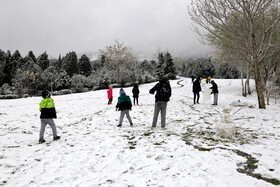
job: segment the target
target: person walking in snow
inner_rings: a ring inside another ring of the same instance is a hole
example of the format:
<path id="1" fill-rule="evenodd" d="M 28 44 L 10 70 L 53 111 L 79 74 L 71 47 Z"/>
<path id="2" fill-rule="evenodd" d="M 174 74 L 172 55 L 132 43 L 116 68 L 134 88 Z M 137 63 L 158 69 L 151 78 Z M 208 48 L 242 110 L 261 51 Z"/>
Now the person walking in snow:
<path id="1" fill-rule="evenodd" d="M 211 81 L 212 87 L 209 88 L 212 89 L 211 95 L 213 92 L 214 96 L 214 103 L 211 105 L 217 105 L 218 101 L 218 93 L 219 93 L 217 84 L 212 80 Z"/>
<path id="2" fill-rule="evenodd" d="M 107 90 L 108 101 L 108 105 L 112 104 L 113 98 L 113 87 L 111 86 L 109 86 L 109 90 Z"/>
<path id="3" fill-rule="evenodd" d="M 200 83 L 201 79 L 199 76 L 197 79 L 196 77 L 196 79 L 193 83 L 193 90 L 192 90 L 194 94 L 194 104 L 197 104 L 195 103 L 199 104 L 200 93 L 198 93 L 202 90 L 201 87 Z"/>
<path id="4" fill-rule="evenodd" d="M 117 127 L 121 127 L 122 125 L 123 119 L 125 114 L 130 124 L 130 126 L 133 126 L 133 123 L 130 116 L 129 111 L 130 110 L 132 110 L 132 105 L 130 97 L 126 95 L 126 94 L 122 87 L 120 90 L 120 96 L 118 98 L 118 102 L 116 106 L 116 111 L 121 111 L 119 121 L 119 125 L 118 123 Z"/>
<path id="5" fill-rule="evenodd" d="M 138 102 L 139 94 L 140 93 L 138 84 L 136 83 L 133 88 L 132 90 L 133 96 L 133 101 L 134 105 L 137 104 L 138 106 Z"/>
<path id="6" fill-rule="evenodd" d="M 154 94 L 156 91 L 155 100 L 154 115 L 152 124 L 152 128 L 155 128 L 156 126 L 159 113 L 160 111 L 161 113 L 161 126 L 164 130 L 166 123 L 166 115 L 167 103 L 170 99 L 171 95 L 171 87 L 169 82 L 167 78 L 162 78 L 149 92 L 150 94 Z"/>
<path id="7" fill-rule="evenodd" d="M 53 119 L 53 118 L 57 118 L 56 113 L 56 111 L 53 99 L 50 98 L 50 94 L 49 91 L 46 90 L 42 92 L 42 94 L 43 100 L 40 102 L 39 107 L 40 105 L 39 109 L 41 113 L 40 117 L 41 121 L 41 127 L 39 137 L 39 143 L 43 143 L 45 142 L 44 137 L 45 128 L 48 123 L 51 126 L 53 134 L 53 140 L 57 140 L 61 138 L 57 134 L 56 126 Z"/>

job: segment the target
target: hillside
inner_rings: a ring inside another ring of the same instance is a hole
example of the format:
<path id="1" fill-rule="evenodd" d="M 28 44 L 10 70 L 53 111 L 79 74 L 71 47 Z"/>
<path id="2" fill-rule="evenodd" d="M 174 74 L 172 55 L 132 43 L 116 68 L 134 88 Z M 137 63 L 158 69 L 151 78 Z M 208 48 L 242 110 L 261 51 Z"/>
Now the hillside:
<path id="1" fill-rule="evenodd" d="M 114 95 L 113 105 L 107 105 L 107 95 L 106 90 L 60 96 L 53 96 L 57 111 L 58 119 L 55 120 L 61 140 L 53 142 L 50 126 L 46 128 L 45 135 L 46 143 L 38 145 L 38 139 L 40 127 L 39 112 L 39 104 L 42 98 L 36 97 L 21 99 L 0 101 L 0 150 L 0 185 L 7 186 L 125 186 L 195 186 L 199 187 L 204 186 L 214 187 L 219 186 L 273 186 L 280 183 L 280 125 L 279 104 L 267 106 L 267 110 L 259 110 L 257 106 L 257 98 L 254 91 L 252 96 L 245 98 L 241 96 L 241 86 L 240 80 L 215 80 L 219 87 L 219 97 L 218 106 L 211 106 L 212 100 L 201 99 L 201 104 L 193 105 L 193 97 L 191 80 L 186 78 L 171 81 L 173 94 L 167 108 L 167 130 L 161 130 L 159 123 L 155 130 L 151 130 L 154 106 L 154 95 L 150 95 L 149 91 L 156 83 L 140 85 L 139 106 L 134 106 L 130 113 L 135 126 L 131 128 L 125 117 L 122 129 L 117 127 L 120 113 L 114 110 L 119 93 L 119 89 L 113 89 Z M 215 135 L 215 126 L 220 120 L 220 111 L 225 106 L 238 99 L 254 107 L 234 107 L 233 111 L 241 110 L 235 114 L 236 136 L 232 139 L 221 139 Z M 131 96 L 132 87 L 125 88 L 126 93 Z M 203 88 L 209 87 L 204 84 Z"/>

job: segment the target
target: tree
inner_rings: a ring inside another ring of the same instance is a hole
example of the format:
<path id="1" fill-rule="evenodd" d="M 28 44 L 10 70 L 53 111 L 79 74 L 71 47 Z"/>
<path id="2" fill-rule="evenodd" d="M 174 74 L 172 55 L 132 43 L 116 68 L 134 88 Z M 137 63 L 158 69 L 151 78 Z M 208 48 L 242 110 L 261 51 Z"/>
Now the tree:
<path id="1" fill-rule="evenodd" d="M 276 82 L 279 81 L 280 75 L 280 59 L 279 54 L 280 56 L 280 49 L 278 53 L 277 53 L 270 59 L 266 62 L 266 66 L 262 69 L 262 73 L 264 76 L 265 91 L 266 95 L 267 105 L 271 104 L 270 103 L 270 97 L 271 93 L 276 86 Z"/>
<path id="2" fill-rule="evenodd" d="M 0 49 L 0 88 L 5 82 L 5 77 L 4 70 L 6 58 L 6 56 L 5 52 Z"/>
<path id="3" fill-rule="evenodd" d="M 4 82 L 9 84 L 11 87 L 12 83 L 12 79 L 15 74 L 16 70 L 17 60 L 16 62 L 15 56 L 17 56 L 16 54 L 13 59 L 15 60 L 13 62 L 12 60 L 12 56 L 10 51 L 8 50 L 5 55 L 5 61 L 3 69 L 4 78 Z"/>
<path id="4" fill-rule="evenodd" d="M 68 74 L 66 74 L 68 73 L 64 71 L 60 73 L 59 74 L 54 82 L 55 82 L 55 88 L 58 90 L 63 89 L 67 89 L 71 88 L 72 82 L 72 81 Z"/>
<path id="5" fill-rule="evenodd" d="M 108 46 L 104 49 L 103 50 L 99 50 L 101 55 L 105 57 L 105 63 L 107 67 L 110 71 L 114 70 L 114 67 L 116 69 L 117 79 L 118 82 L 120 82 L 120 80 L 121 72 L 125 70 L 126 68 L 130 66 L 131 63 L 136 62 L 136 57 L 133 52 L 130 48 L 124 45 L 124 43 L 120 43 L 117 39 L 114 44 L 112 46 Z M 109 68 L 108 66 L 109 64 Z"/>
<path id="6" fill-rule="evenodd" d="M 28 53 L 28 57 L 34 62 L 36 62 L 36 58 L 33 52 L 34 51 L 29 51 Z"/>
<path id="7" fill-rule="evenodd" d="M 78 62 L 77 56 L 75 52 L 73 51 L 68 53 L 67 53 L 65 57 L 65 58 L 62 59 L 62 68 L 71 78 L 74 74 L 78 74 L 79 73 Z"/>
<path id="8" fill-rule="evenodd" d="M 157 71 L 157 75 L 159 79 L 163 77 L 164 75 L 164 68 L 165 64 L 164 66 L 165 63 L 164 56 L 163 52 L 159 52 L 158 55 L 158 59 L 157 68 L 156 73 Z"/>
<path id="9" fill-rule="evenodd" d="M 84 87 L 86 80 L 86 76 L 79 74 L 75 74 L 72 78 L 72 85 L 71 85 L 73 89 L 74 87 L 75 91 L 76 92 L 82 92 L 84 91 Z"/>
<path id="10" fill-rule="evenodd" d="M 41 83 L 40 79 L 41 79 L 42 70 L 40 66 L 34 62 L 29 56 L 27 60 L 22 67 L 17 70 L 22 70 L 17 72 L 20 74 L 24 73 L 23 74 L 25 77 L 25 85 L 23 85 L 23 87 L 24 89 L 27 85 L 29 95 L 33 95 L 31 94 L 37 92 L 38 88 Z"/>
<path id="11" fill-rule="evenodd" d="M 230 79 L 236 79 L 240 77 L 240 74 L 238 70 L 235 66 L 231 66 L 230 64 L 226 63 L 224 64 L 222 64 L 219 69 L 218 74 L 221 78 Z"/>
<path id="12" fill-rule="evenodd" d="M 174 64 L 173 59 L 169 52 L 167 51 L 164 55 L 164 60 L 165 64 L 164 71 L 164 75 L 167 76 L 168 79 L 176 79 L 176 74 Z"/>
<path id="13" fill-rule="evenodd" d="M 87 77 L 88 76 L 91 74 L 92 67 L 91 66 L 89 58 L 85 55 L 82 55 L 79 60 L 79 63 L 78 63 L 80 74 L 81 74 Z"/>
<path id="14" fill-rule="evenodd" d="M 23 60 L 21 55 L 19 51 L 17 49 L 13 54 L 10 59 L 11 65 L 11 69 L 10 71 L 11 75 L 14 75 L 17 69 L 21 67 L 23 64 Z"/>
<path id="15" fill-rule="evenodd" d="M 49 64 L 48 54 L 45 52 L 39 56 L 37 60 L 37 64 L 44 70 L 48 68 Z"/>
<path id="16" fill-rule="evenodd" d="M 215 68 L 211 61 L 211 60 L 204 58 L 201 58 L 194 60 L 187 65 L 185 72 L 185 76 L 190 77 L 206 77 L 211 76 L 212 78 L 215 74 Z"/>
<path id="17" fill-rule="evenodd" d="M 203 28 L 205 32 L 201 31 L 197 26 L 195 29 L 207 43 L 216 47 L 221 50 L 227 51 L 228 54 L 232 53 L 241 58 L 243 62 L 251 64 L 254 69 L 254 74 L 259 107 L 260 108 L 266 109 L 264 97 L 261 70 L 267 58 L 271 56 L 279 46 L 277 42 L 272 40 L 273 36 L 274 35 L 279 32 L 278 28 L 280 20 L 279 0 L 199 0 L 192 0 L 192 4 L 189 8 L 189 13 L 193 21 L 198 25 Z"/>
<path id="18" fill-rule="evenodd" d="M 53 92 L 55 83 L 54 81 L 57 80 L 59 72 L 58 74 L 58 72 L 55 66 L 49 66 L 48 68 L 44 70 L 41 77 L 42 77 L 42 89 L 52 90 L 50 91 Z"/>

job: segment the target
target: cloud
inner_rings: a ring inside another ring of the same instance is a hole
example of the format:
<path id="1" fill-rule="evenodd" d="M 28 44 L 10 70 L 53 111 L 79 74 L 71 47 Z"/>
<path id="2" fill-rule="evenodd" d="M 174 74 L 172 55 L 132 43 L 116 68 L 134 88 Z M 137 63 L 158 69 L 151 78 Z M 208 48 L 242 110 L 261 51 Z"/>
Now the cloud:
<path id="1" fill-rule="evenodd" d="M 7 50 L 19 50 L 24 53 L 32 50 L 38 55 L 45 51 L 52 56 L 56 57 L 60 54 L 65 54 L 70 51 L 75 51 L 79 53 L 91 51 L 97 51 L 104 48 L 108 45 L 113 44 L 116 39 L 131 47 L 136 52 L 149 55 L 155 52 L 159 49 L 164 50 L 170 50 L 175 56 L 187 56 L 199 54 L 203 54 L 209 51 L 209 47 L 204 46 L 199 43 L 197 39 L 198 36 L 190 29 L 190 20 L 187 13 L 187 1 L 183 0 L 170 1 L 170 0 L 101 0 L 6 0 L 2 0 L 0 10 L 0 20 L 1 24 L 0 35 L 0 49 Z"/>

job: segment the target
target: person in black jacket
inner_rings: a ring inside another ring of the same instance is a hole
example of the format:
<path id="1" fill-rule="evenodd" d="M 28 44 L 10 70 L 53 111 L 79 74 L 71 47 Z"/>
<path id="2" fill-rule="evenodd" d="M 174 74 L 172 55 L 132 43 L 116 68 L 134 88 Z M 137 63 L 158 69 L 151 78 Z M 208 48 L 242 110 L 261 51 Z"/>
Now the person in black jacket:
<path id="1" fill-rule="evenodd" d="M 133 98 L 133 102 L 135 106 L 135 102 L 138 106 L 138 101 L 140 90 L 139 92 L 138 84 L 136 83 L 133 88 L 132 91 L 134 100 Z"/>
<path id="2" fill-rule="evenodd" d="M 197 104 L 195 103 L 199 104 L 199 100 L 200 96 L 199 92 L 201 91 L 201 86 L 200 84 L 201 78 L 200 77 L 196 78 L 197 79 L 193 82 L 193 86 L 194 100 L 194 104 Z M 197 101 L 196 99 L 197 96 Z"/>
<path id="3" fill-rule="evenodd" d="M 168 82 L 167 78 L 162 78 L 149 92 L 150 94 L 154 94 L 156 91 L 155 100 L 154 116 L 153 119 L 152 128 L 155 128 L 157 123 L 157 119 L 159 114 L 160 111 L 161 113 L 161 126 L 163 129 L 165 128 L 166 114 L 167 103 L 169 100 L 171 96 L 171 89 L 169 81 Z"/>
<path id="4" fill-rule="evenodd" d="M 217 84 L 212 80 L 211 81 L 212 87 L 209 88 L 212 89 L 211 95 L 213 92 L 214 96 L 214 101 L 213 105 L 217 105 L 218 99 L 218 93 L 219 93 Z"/>

